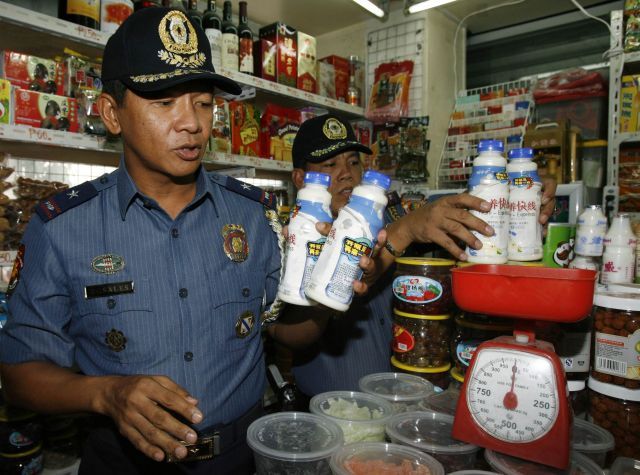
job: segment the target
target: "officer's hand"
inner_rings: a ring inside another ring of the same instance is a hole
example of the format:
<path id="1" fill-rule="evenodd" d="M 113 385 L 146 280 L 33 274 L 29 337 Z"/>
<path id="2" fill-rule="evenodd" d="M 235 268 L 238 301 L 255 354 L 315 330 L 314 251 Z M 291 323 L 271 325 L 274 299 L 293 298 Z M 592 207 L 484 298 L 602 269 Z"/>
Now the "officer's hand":
<path id="1" fill-rule="evenodd" d="M 436 243 L 460 260 L 466 260 L 466 253 L 456 244 L 456 239 L 475 249 L 480 249 L 482 244 L 470 231 L 474 230 L 489 237 L 494 234 L 494 230 L 482 220 L 472 215 L 469 210 L 488 212 L 491 208 L 490 203 L 467 193 L 446 196 L 425 205 L 404 216 L 398 222 L 397 232 L 405 235 L 409 242 Z"/>
<path id="2" fill-rule="evenodd" d="M 555 209 L 555 196 L 557 188 L 557 183 L 555 179 L 551 178 L 542 178 L 543 188 L 543 194 L 541 200 L 542 205 L 539 220 L 542 225 L 546 225 L 548 221 L 553 214 Z M 546 233 L 546 226 L 545 228 L 545 235 Z"/>
<path id="3" fill-rule="evenodd" d="M 121 434 L 128 439 L 136 448 L 149 457 L 157 461 L 162 461 L 166 454 L 178 459 L 184 458 L 187 454 L 187 449 L 178 441 L 196 442 L 197 436 L 193 429 L 178 420 L 178 417 L 197 425 L 204 417 L 197 407 L 197 400 L 191 397 L 188 392 L 165 376 L 115 376 L 109 378 L 109 382 L 103 393 L 103 413 L 111 417 L 117 425 Z"/>

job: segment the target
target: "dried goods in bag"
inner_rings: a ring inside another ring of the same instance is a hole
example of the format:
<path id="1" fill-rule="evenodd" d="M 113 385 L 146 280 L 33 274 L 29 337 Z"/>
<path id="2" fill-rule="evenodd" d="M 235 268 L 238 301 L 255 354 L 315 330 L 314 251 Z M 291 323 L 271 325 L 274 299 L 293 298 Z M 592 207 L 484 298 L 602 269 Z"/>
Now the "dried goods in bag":
<path id="1" fill-rule="evenodd" d="M 401 116 L 406 116 L 408 112 L 408 102 L 409 88 L 414 65 L 412 60 L 399 62 L 384 63 L 380 65 L 375 69 L 374 80 L 365 115 L 367 119 L 379 124 L 386 122 L 397 122 Z"/>

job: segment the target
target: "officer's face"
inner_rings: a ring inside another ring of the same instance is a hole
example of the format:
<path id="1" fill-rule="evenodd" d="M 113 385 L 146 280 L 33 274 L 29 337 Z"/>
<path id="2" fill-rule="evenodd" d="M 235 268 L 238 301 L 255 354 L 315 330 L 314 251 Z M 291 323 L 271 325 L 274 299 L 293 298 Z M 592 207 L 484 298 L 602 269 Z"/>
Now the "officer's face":
<path id="1" fill-rule="evenodd" d="M 187 177 L 195 173 L 199 166 L 210 136 L 213 117 L 213 95 L 211 86 L 205 82 L 195 81 L 159 92 L 140 94 L 127 91 L 123 105 L 117 108 L 117 115 L 129 172 L 134 176 L 154 177 L 162 175 L 173 179 Z"/>
<path id="2" fill-rule="evenodd" d="M 353 151 L 349 151 L 340 154 L 325 161 L 320 163 L 307 163 L 307 171 L 315 171 L 325 173 L 331 175 L 331 183 L 328 189 L 332 196 L 331 208 L 334 216 L 337 216 L 339 210 L 347 203 L 352 191 L 354 187 L 360 183 L 362 175 L 362 166 L 358 152 Z"/>

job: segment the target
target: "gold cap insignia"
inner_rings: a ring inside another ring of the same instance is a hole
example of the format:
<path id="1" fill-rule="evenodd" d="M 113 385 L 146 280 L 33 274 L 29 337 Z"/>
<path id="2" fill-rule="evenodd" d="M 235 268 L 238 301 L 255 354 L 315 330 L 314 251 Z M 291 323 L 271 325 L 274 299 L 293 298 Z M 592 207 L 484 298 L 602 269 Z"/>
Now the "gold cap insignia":
<path id="1" fill-rule="evenodd" d="M 197 34 L 193 26 L 184 13 L 177 10 L 172 10 L 163 17 L 158 27 L 158 33 L 165 49 L 158 51 L 158 57 L 166 63 L 173 66 L 180 67 L 195 68 L 202 67 L 205 63 L 206 57 L 203 52 L 198 51 L 198 41 Z"/>
<path id="2" fill-rule="evenodd" d="M 253 313 L 249 311 L 244 311 L 239 317 L 237 321 L 235 326 L 236 336 L 239 338 L 244 338 L 250 334 L 252 330 L 255 323 L 255 317 Z"/>
<path id="3" fill-rule="evenodd" d="M 344 124 L 337 119 L 332 117 L 326 120 L 323 126 L 323 132 L 326 137 L 331 140 L 339 140 L 347 138 L 347 130 Z"/>
<path id="4" fill-rule="evenodd" d="M 223 246 L 225 254 L 234 262 L 242 262 L 247 259 L 249 252 L 249 248 L 245 231 L 242 225 L 228 224 L 222 227 Z"/>

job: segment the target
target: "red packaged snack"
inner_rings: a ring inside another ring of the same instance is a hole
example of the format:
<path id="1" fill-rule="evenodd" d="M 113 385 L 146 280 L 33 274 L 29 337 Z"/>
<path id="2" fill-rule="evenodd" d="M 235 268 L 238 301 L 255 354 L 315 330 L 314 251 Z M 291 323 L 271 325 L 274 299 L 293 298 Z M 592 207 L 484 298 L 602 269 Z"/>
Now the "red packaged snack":
<path id="1" fill-rule="evenodd" d="M 15 86 L 20 88 L 52 94 L 64 95 L 64 68 L 62 64 L 52 60 L 6 50 L 2 53 L 0 69 L 2 77 L 8 80 Z"/>
<path id="2" fill-rule="evenodd" d="M 276 77 L 278 83 L 293 87 L 296 87 L 297 81 L 297 43 L 296 30 L 281 22 L 277 22 L 259 29 L 259 38 L 266 39 L 276 44 L 277 51 L 276 68 Z"/>
<path id="3" fill-rule="evenodd" d="M 254 72 L 257 77 L 276 82 L 276 45 L 274 42 L 264 39 L 255 40 L 253 49 L 254 53 Z"/>
<path id="4" fill-rule="evenodd" d="M 320 59 L 320 61 L 333 65 L 335 69 L 335 89 L 336 99 L 345 102 L 349 85 L 349 59 L 338 56 L 333 55 Z"/>
<path id="5" fill-rule="evenodd" d="M 260 155 L 260 117 L 259 113 L 251 103 L 232 101 L 229 105 L 231 115 L 232 143 L 232 153 L 241 155 L 259 157 Z"/>
<path id="6" fill-rule="evenodd" d="M 26 90 L 16 89 L 14 97 L 14 123 L 40 128 L 78 132 L 79 128 L 77 105 L 76 99 L 50 94 L 45 94 Z"/>
<path id="7" fill-rule="evenodd" d="M 292 162 L 292 149 L 293 141 L 300 127 L 300 114 L 298 110 L 284 107 L 268 103 L 261 119 L 261 149 L 263 158 L 273 159 Z"/>
<path id="8" fill-rule="evenodd" d="M 408 109 L 408 101 L 409 89 L 413 67 L 413 61 L 385 63 L 378 66 L 375 70 L 374 81 L 365 116 L 376 124 L 380 124 L 386 122 L 397 122 L 401 116 L 406 116 Z"/>

